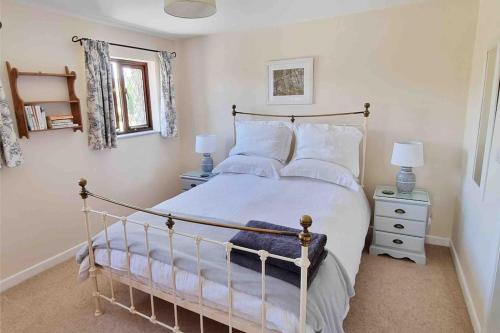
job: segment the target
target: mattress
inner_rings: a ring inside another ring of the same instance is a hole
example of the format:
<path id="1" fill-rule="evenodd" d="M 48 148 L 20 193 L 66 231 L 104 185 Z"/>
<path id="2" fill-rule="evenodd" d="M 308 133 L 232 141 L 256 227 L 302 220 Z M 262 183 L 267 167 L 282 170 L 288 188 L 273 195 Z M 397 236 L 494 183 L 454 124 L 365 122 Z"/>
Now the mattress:
<path id="1" fill-rule="evenodd" d="M 299 222 L 301 215 L 308 214 L 313 218 L 312 232 L 323 233 L 328 236 L 327 249 L 329 254 L 308 291 L 307 325 L 310 331 L 323 332 L 343 332 L 342 322 L 348 310 L 349 298 L 355 294 L 353 288 L 370 219 L 369 206 L 363 191 L 356 192 L 330 183 L 299 177 L 285 177 L 274 179 L 238 174 L 222 174 L 195 188 L 157 205 L 153 209 L 158 211 L 204 218 L 227 223 L 245 224 L 250 220 L 259 220 L 291 227 L 300 228 Z M 266 276 L 266 326 L 286 333 L 298 331 L 299 289 L 283 281 Z M 227 310 L 227 280 L 225 251 L 219 246 L 202 243 L 202 253 L 204 285 L 203 294 L 204 304 Z M 261 297 L 260 292 L 260 274 L 232 263 L 233 287 L 233 314 L 260 323 Z M 182 239 L 176 235 L 174 239 L 176 276 L 176 287 L 182 298 L 197 300 L 198 282 L 194 241 L 189 239 Z M 153 280 L 155 287 L 167 290 L 171 289 L 170 262 L 168 250 L 168 238 L 165 233 L 151 230 L 150 241 L 154 244 L 151 251 Z M 134 231 L 130 224 L 127 234 L 132 241 L 128 244 L 131 252 L 131 270 L 135 279 L 147 281 L 148 269 L 144 246 L 144 231 L 142 227 Z M 111 268 L 125 272 L 127 265 L 123 242 L 123 228 L 117 223 L 109 227 L 111 254 Z M 237 231 L 177 222 L 174 230 L 199 235 L 224 242 L 230 239 Z M 94 239 L 96 263 L 102 266 L 110 266 L 102 233 Z M 164 219 L 142 213 L 131 214 L 130 219 L 164 226 Z M 77 256 L 82 279 L 87 276 L 88 260 L 84 247 Z"/>

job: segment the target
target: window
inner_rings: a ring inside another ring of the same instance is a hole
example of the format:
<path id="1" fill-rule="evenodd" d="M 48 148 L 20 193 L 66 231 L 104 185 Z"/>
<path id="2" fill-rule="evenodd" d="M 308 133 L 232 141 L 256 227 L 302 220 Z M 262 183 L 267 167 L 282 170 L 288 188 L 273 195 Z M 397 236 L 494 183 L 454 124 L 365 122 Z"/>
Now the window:
<path id="1" fill-rule="evenodd" d="M 147 63 L 117 59 L 112 59 L 113 79 L 113 94 L 114 98 L 117 123 L 117 130 L 118 134 L 134 133 L 153 129 L 151 113 L 151 107 Z"/>

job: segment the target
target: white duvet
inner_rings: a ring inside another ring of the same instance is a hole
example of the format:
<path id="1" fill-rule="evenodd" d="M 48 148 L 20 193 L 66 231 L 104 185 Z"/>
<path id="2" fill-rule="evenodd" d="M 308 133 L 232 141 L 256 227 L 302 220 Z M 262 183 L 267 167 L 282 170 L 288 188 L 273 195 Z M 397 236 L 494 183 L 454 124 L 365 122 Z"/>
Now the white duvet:
<path id="1" fill-rule="evenodd" d="M 327 247 L 341 265 L 350 284 L 346 289 L 354 285 L 360 262 L 370 218 L 370 209 L 363 191 L 356 192 L 330 183 L 301 177 L 283 177 L 279 180 L 240 174 L 222 174 L 201 185 L 157 205 L 153 209 L 170 212 L 201 217 L 245 225 L 250 220 L 259 220 L 296 228 L 300 228 L 299 220 L 302 215 L 307 214 L 313 218 L 312 232 L 326 234 L 328 238 Z M 267 309 L 268 327 L 285 332 L 295 332 L 297 325 L 296 313 L 277 303 L 269 302 Z M 260 297 L 242 288 L 236 288 L 233 303 L 235 313 L 260 323 Z M 225 284 L 207 279 L 203 293 L 204 300 L 214 307 L 225 308 L 227 291 Z M 197 278 L 195 274 L 179 269 L 176 278 L 176 287 L 188 298 L 197 300 Z M 158 287 L 167 289 L 171 287 L 168 264 L 153 260 L 153 280 Z M 146 256 L 134 254 L 131 261 L 131 270 L 137 278 L 143 279 L 148 276 Z M 111 267 L 117 270 L 126 271 L 125 252 L 114 248 L 111 257 Z M 104 267 L 109 265 L 106 249 L 95 250 L 96 262 Z M 348 308 L 348 296 L 347 300 L 335 309 L 337 318 L 344 318 Z M 80 271 L 83 278 L 88 269 L 88 259 L 82 261 Z M 328 282 L 320 281 L 330 274 L 339 274 L 334 272 L 319 274 L 317 280 L 327 286 Z M 221 233 L 221 240 L 227 240 L 227 234 Z M 321 326 L 325 327 L 340 326 L 326 323 Z M 333 311 L 333 309 L 320 309 L 321 312 Z M 317 294 L 322 294 L 315 290 L 309 292 Z M 321 313 L 322 318 L 329 315 Z M 321 267 L 320 272 L 328 269 Z M 308 325 L 310 314 L 308 307 Z"/>

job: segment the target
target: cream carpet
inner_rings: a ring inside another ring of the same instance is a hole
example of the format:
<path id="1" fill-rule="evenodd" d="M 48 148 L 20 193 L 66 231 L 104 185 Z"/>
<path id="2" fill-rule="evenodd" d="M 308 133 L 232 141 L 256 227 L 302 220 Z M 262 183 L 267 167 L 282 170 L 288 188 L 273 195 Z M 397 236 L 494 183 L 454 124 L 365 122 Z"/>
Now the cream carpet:
<path id="1" fill-rule="evenodd" d="M 351 301 L 351 309 L 344 323 L 345 332 L 473 332 L 448 248 L 433 246 L 427 246 L 428 264 L 422 267 L 406 260 L 397 260 L 384 256 L 375 257 L 364 254 L 356 283 L 356 295 Z M 27 332 L 45 333 L 70 332 L 133 332 L 169 332 L 122 309 L 103 302 L 105 314 L 97 318 L 93 317 L 93 303 L 91 299 L 89 281 L 82 283 L 76 283 L 77 266 L 73 260 L 69 260 L 7 291 L 0 295 L 0 333 Z M 184 332 L 199 332 L 199 318 L 196 314 L 186 311 L 180 311 L 180 325 Z M 157 299 L 156 304 L 160 319 L 172 323 L 172 306 Z M 227 332 L 227 328 L 213 321 L 205 320 L 205 332 Z M 142 311 L 149 309 L 149 301 L 148 296 L 138 292 L 134 296 Z M 128 299 L 128 288 L 120 287 L 117 298 L 126 303 Z"/>

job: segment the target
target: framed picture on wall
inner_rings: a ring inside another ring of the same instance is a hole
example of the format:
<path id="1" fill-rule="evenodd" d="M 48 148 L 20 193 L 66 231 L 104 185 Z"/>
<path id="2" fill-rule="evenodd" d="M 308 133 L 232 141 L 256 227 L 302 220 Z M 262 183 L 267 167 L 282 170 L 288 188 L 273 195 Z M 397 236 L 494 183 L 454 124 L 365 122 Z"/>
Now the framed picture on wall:
<path id="1" fill-rule="evenodd" d="M 268 63 L 268 104 L 313 104 L 313 57 L 303 58 L 272 61 Z"/>

